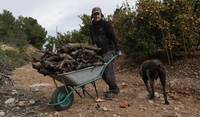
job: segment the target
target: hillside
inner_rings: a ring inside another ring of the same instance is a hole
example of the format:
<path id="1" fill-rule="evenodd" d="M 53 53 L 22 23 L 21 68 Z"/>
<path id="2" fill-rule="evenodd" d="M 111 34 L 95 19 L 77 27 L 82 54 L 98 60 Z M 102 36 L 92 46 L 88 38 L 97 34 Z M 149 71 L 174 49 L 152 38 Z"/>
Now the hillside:
<path id="1" fill-rule="evenodd" d="M 104 116 L 111 117 L 162 117 L 180 117 L 189 116 L 196 117 L 200 116 L 200 74 L 200 63 L 199 58 L 194 58 L 186 60 L 181 60 L 176 62 L 173 67 L 166 65 L 167 71 L 167 81 L 168 87 L 167 87 L 169 98 L 170 105 L 164 105 L 160 87 L 159 82 L 156 83 L 156 99 L 153 101 L 149 101 L 147 98 L 147 93 L 140 77 L 136 68 L 124 69 L 126 68 L 120 68 L 120 70 L 117 70 L 117 82 L 120 87 L 121 91 L 119 95 L 112 100 L 106 100 L 102 102 L 95 102 L 91 98 L 87 97 L 82 99 L 77 95 L 75 95 L 75 99 L 73 104 L 70 109 L 64 111 L 58 112 L 51 107 L 46 104 L 50 101 L 51 95 L 55 89 L 53 82 L 50 77 L 45 77 L 32 68 L 30 64 L 24 66 L 15 70 L 13 77 L 15 87 L 17 93 L 13 95 L 8 93 L 14 91 L 9 88 L 6 93 L 1 91 L 1 95 L 5 94 L 1 99 L 1 105 L 0 110 L 4 111 L 6 116 L 36 116 L 47 117 L 52 116 L 59 117 L 63 117 L 67 115 L 70 117 L 100 117 Z M 97 87 L 101 96 L 102 96 L 104 91 L 106 90 L 104 81 L 97 81 Z M 3 103 L 11 97 L 15 99 L 12 105 L 7 105 Z M 124 108 L 120 108 L 120 104 L 126 104 L 130 105 Z M 94 94 L 94 89 L 88 86 L 90 91 L 91 89 Z"/>

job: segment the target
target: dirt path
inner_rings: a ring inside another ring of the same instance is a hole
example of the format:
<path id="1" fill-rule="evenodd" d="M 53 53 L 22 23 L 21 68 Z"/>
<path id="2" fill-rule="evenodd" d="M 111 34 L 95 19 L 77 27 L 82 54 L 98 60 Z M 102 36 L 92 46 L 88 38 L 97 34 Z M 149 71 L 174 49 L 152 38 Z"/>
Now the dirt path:
<path id="1" fill-rule="evenodd" d="M 126 71 L 121 73 L 117 73 L 117 81 L 119 86 L 121 90 L 120 94 L 112 100 L 97 103 L 89 97 L 86 97 L 82 99 L 76 95 L 73 105 L 67 110 L 59 112 L 54 111 L 53 109 L 46 104 L 50 101 L 51 95 L 55 87 L 51 78 L 38 74 L 36 70 L 32 69 L 31 65 L 29 64 L 17 69 L 13 77 L 15 84 L 16 88 L 24 91 L 26 95 L 30 95 L 35 99 L 40 100 L 39 107 L 32 110 L 36 113 L 25 115 L 27 116 L 62 117 L 66 116 L 71 117 L 200 117 L 200 101 L 199 94 L 200 90 L 199 86 L 200 82 L 200 73 L 199 62 L 196 60 L 198 64 L 191 67 L 190 63 L 188 68 L 177 63 L 177 67 L 179 70 L 175 71 L 175 68 L 169 67 L 168 70 L 168 84 L 170 84 L 170 87 L 168 87 L 170 105 L 164 105 L 162 95 L 160 92 L 160 88 L 158 85 L 156 90 L 158 95 L 154 101 L 149 101 L 147 98 L 147 93 L 144 86 L 142 81 L 137 74 L 136 70 Z M 97 87 L 101 96 L 106 89 L 106 85 L 103 81 L 99 80 L 97 83 Z M 43 84 L 43 87 L 35 91 L 30 87 L 37 83 Z M 127 103 L 131 106 L 124 108 L 120 108 L 120 103 Z M 192 70 L 197 70 L 196 75 L 191 75 L 188 69 Z M 192 86 L 183 84 L 185 83 L 188 84 L 192 84 Z M 188 72 L 186 75 L 181 72 Z M 91 92 L 94 94 L 94 91 Z M 159 83 L 156 84 L 159 85 Z"/>

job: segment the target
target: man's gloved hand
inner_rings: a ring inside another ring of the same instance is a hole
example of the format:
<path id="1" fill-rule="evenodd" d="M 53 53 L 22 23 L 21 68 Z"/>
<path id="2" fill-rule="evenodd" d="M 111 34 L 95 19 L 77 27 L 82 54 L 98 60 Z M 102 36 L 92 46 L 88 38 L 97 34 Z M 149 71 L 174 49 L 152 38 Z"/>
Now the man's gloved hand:
<path id="1" fill-rule="evenodd" d="M 122 52 L 119 47 L 116 47 L 115 52 L 117 55 L 121 56 L 122 54 Z"/>
<path id="2" fill-rule="evenodd" d="M 122 54 L 121 50 L 119 50 L 115 53 L 120 56 L 122 55 Z"/>

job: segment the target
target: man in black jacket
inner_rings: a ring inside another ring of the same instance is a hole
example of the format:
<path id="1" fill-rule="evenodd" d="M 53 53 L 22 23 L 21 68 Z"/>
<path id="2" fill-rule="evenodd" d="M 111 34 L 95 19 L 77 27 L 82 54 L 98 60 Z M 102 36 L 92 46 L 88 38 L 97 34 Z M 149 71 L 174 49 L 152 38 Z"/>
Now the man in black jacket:
<path id="1" fill-rule="evenodd" d="M 90 29 L 90 33 L 92 41 L 93 44 L 100 48 L 101 48 L 100 54 L 102 55 L 105 61 L 108 61 L 109 59 L 113 54 L 113 52 L 119 52 L 119 48 L 117 42 L 117 38 L 113 30 L 111 23 L 103 19 L 104 17 L 100 8 L 98 7 L 96 7 L 92 9 L 91 22 Z M 107 68 L 104 73 L 103 76 L 103 78 L 109 87 L 109 91 L 106 92 L 105 95 L 106 98 L 112 98 L 117 94 L 119 93 L 119 89 L 116 83 L 116 79 L 115 76 L 113 63 L 111 63 Z"/>

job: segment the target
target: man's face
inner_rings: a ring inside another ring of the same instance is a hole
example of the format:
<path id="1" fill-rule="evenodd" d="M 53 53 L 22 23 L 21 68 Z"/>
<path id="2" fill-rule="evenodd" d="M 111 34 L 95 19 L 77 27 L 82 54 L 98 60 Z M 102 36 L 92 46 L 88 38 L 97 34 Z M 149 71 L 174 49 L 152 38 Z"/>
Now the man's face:
<path id="1" fill-rule="evenodd" d="M 100 21 L 102 17 L 101 14 L 102 13 L 96 12 L 93 14 L 94 21 L 96 22 Z"/>

